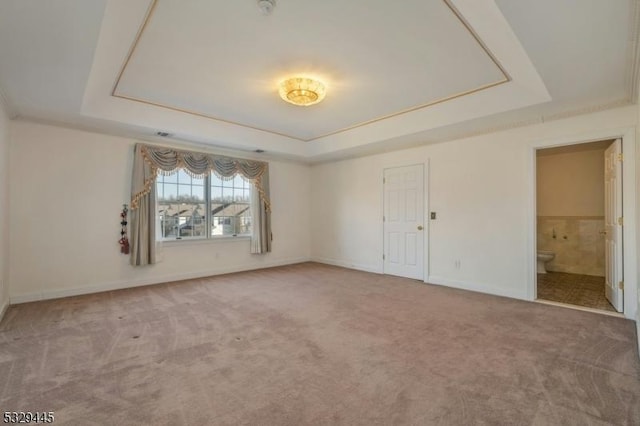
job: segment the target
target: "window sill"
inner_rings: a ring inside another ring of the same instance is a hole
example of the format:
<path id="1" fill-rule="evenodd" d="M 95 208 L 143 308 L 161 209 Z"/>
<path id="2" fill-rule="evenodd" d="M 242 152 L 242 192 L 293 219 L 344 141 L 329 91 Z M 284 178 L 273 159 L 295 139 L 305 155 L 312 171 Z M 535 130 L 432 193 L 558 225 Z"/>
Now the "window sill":
<path id="1" fill-rule="evenodd" d="M 247 241 L 251 239 L 251 236 L 247 235 L 242 235 L 238 236 L 222 236 L 211 238 L 195 238 L 175 239 L 171 239 L 157 240 L 162 243 L 166 246 L 184 246 L 191 245 L 214 244 L 219 242 L 224 243 L 235 241 Z"/>

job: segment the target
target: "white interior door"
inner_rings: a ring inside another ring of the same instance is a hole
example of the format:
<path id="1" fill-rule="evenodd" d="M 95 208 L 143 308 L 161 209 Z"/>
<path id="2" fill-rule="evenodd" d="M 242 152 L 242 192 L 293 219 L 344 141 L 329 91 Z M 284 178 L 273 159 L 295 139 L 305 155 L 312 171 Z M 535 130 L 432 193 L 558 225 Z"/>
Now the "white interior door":
<path id="1" fill-rule="evenodd" d="M 622 171 L 621 140 L 617 139 L 605 152 L 604 164 L 605 174 L 605 289 L 605 296 L 618 312 L 622 312 L 624 303 L 622 286 L 623 278 L 622 251 L 623 247 L 622 234 Z"/>
<path id="2" fill-rule="evenodd" d="M 383 182 L 384 188 L 384 215 L 383 220 L 384 226 L 384 273 L 422 280 L 424 275 L 424 165 L 419 165 L 385 169 Z"/>

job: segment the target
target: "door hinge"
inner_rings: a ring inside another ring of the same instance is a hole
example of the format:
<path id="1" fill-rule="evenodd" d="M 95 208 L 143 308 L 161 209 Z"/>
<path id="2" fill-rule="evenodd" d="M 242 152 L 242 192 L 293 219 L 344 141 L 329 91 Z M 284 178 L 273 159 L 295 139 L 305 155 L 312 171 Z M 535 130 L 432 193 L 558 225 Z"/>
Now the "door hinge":
<path id="1" fill-rule="evenodd" d="M 620 290 L 623 290 L 624 288 L 624 281 L 619 281 L 619 282 L 618 286 Z"/>
<path id="2" fill-rule="evenodd" d="M 383 260 L 385 260 L 385 254 L 383 254 Z"/>
<path id="3" fill-rule="evenodd" d="M 617 222 L 619 223 L 617 224 L 622 226 L 623 224 L 623 217 L 619 217 Z"/>
<path id="4" fill-rule="evenodd" d="M 383 178 L 383 184 L 387 183 L 386 182 L 386 178 L 384 176 Z"/>
<path id="5" fill-rule="evenodd" d="M 386 218 L 384 215 L 383 217 L 383 222 L 387 221 L 386 220 Z"/>
<path id="6" fill-rule="evenodd" d="M 618 161 L 621 162 L 623 161 L 623 154 L 621 153 L 619 154 L 618 155 Z"/>

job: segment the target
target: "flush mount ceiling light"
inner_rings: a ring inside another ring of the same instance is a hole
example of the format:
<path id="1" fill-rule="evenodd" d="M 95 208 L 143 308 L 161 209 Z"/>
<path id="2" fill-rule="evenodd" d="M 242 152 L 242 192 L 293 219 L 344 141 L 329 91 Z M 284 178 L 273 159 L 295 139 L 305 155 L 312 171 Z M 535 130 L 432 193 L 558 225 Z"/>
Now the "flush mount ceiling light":
<path id="1" fill-rule="evenodd" d="M 279 84 L 279 92 L 280 96 L 284 101 L 301 106 L 309 106 L 318 103 L 324 99 L 326 92 L 325 85 L 321 81 L 306 77 L 294 77 L 283 80 Z"/>

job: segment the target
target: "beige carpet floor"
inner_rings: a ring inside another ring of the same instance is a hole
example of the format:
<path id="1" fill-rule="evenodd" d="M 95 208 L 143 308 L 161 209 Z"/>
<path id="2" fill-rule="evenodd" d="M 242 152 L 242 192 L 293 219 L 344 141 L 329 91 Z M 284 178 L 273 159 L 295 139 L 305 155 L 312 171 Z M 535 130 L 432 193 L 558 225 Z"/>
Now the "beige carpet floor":
<path id="1" fill-rule="evenodd" d="M 634 323 L 620 318 L 434 286 L 410 280 L 309 263 L 44 302 L 12 306 L 0 326 L 0 408 L 4 411 L 55 411 L 56 424 L 85 425 L 564 425 L 640 425 L 640 375 Z"/>

